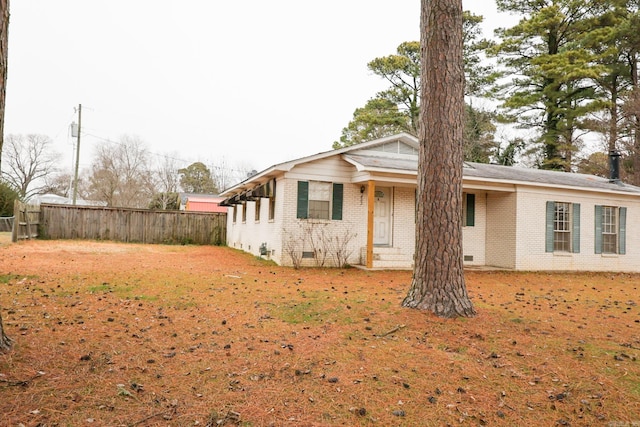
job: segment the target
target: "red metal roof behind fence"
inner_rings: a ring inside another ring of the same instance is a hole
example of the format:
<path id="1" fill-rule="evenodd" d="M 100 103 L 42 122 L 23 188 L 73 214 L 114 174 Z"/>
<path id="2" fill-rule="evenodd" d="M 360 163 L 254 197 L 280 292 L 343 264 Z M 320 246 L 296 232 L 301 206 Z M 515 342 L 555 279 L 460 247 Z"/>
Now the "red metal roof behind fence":
<path id="1" fill-rule="evenodd" d="M 188 197 L 185 208 L 186 211 L 204 212 L 225 213 L 227 212 L 227 208 L 219 205 L 219 203 L 225 198 Z"/>

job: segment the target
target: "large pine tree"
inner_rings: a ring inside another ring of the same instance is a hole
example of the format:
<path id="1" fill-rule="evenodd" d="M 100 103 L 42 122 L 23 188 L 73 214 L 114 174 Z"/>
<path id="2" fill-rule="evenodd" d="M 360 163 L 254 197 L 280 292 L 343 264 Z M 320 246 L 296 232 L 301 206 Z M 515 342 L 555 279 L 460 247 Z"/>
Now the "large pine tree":
<path id="1" fill-rule="evenodd" d="M 501 40 L 494 50 L 511 79 L 503 88 L 503 106 L 507 114 L 522 127 L 539 129 L 539 143 L 541 148 L 540 167 L 546 169 L 571 170 L 573 155 L 578 149 L 577 131 L 583 126 L 581 122 L 589 113 L 601 109 L 602 105 L 597 98 L 593 80 L 602 74 L 603 68 L 596 63 L 594 54 L 584 48 L 585 37 L 593 27 L 592 18 L 602 11 L 602 4 L 598 1 L 586 2 L 582 0 L 496 0 L 498 10 L 519 15 L 523 17 L 514 27 L 496 30 Z"/>
<path id="2" fill-rule="evenodd" d="M 467 293 L 464 276 L 462 250 L 462 196 L 464 85 L 462 18 L 462 0 L 421 0 L 421 44 L 422 70 L 419 138 L 420 146 L 418 177 L 415 266 L 411 287 L 402 304 L 407 307 L 429 310 L 441 317 L 474 316 L 475 311 Z"/>

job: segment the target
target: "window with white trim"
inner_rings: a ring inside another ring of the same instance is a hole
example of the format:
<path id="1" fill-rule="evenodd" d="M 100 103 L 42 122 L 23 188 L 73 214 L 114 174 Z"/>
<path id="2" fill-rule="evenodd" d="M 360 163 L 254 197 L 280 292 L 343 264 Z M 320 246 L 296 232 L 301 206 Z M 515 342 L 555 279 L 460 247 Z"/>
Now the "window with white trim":
<path id="1" fill-rule="evenodd" d="M 618 253 L 618 221 L 617 208 L 610 206 L 602 206 L 602 252 L 616 254 Z"/>
<path id="2" fill-rule="evenodd" d="M 309 184 L 308 213 L 308 219 L 330 219 L 331 193 L 332 185 L 330 182 L 310 181 Z"/>
<path id="3" fill-rule="evenodd" d="M 545 237 L 546 252 L 575 253 L 580 253 L 580 204 L 564 202 L 548 201 L 546 205 L 546 239 Z"/>
<path id="4" fill-rule="evenodd" d="M 571 234 L 572 230 L 571 223 L 571 203 L 555 202 L 554 223 L 554 252 L 571 252 Z"/>
<path id="5" fill-rule="evenodd" d="M 600 254 L 625 254 L 626 250 L 626 208 L 624 207 L 595 205 L 595 253 Z"/>

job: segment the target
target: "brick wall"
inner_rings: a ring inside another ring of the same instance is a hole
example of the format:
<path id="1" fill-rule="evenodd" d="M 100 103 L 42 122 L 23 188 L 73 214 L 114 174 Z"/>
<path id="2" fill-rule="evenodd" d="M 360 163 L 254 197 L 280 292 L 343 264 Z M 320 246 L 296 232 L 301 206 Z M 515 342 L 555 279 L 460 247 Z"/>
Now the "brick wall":
<path id="1" fill-rule="evenodd" d="M 640 202 L 628 197 L 609 195 L 604 199 L 602 194 L 594 193 L 551 190 L 542 191 L 535 189 L 518 191 L 518 261 L 515 268 L 519 270 L 563 270 L 604 271 L 640 271 Z M 554 201 L 580 204 L 580 253 L 545 253 L 545 214 L 547 201 Z M 627 207 L 626 236 L 626 254 L 595 254 L 595 205 Z"/>
<path id="2" fill-rule="evenodd" d="M 506 268 L 516 268 L 516 244 L 517 232 L 516 228 L 517 224 L 516 215 L 517 200 L 516 193 L 488 193 L 485 199 L 486 213 L 486 242 L 485 265 Z"/>

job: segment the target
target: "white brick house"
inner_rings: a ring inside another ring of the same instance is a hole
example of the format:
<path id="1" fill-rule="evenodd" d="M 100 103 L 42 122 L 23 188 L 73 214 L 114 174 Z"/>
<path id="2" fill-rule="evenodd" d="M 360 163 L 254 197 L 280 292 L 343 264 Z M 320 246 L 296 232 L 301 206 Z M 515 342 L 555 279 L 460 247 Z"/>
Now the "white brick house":
<path id="1" fill-rule="evenodd" d="M 399 134 L 345 148 L 325 152 L 275 165 L 224 191 L 221 195 L 228 207 L 227 242 L 228 246 L 271 259 L 280 265 L 331 266 L 343 264 L 360 265 L 372 268 L 412 268 L 415 243 L 415 230 L 418 141 L 411 135 Z M 488 266 L 519 270 L 572 270 L 640 272 L 640 188 L 597 176 L 465 162 L 463 172 L 463 233 L 464 265 L 469 266 Z"/>

